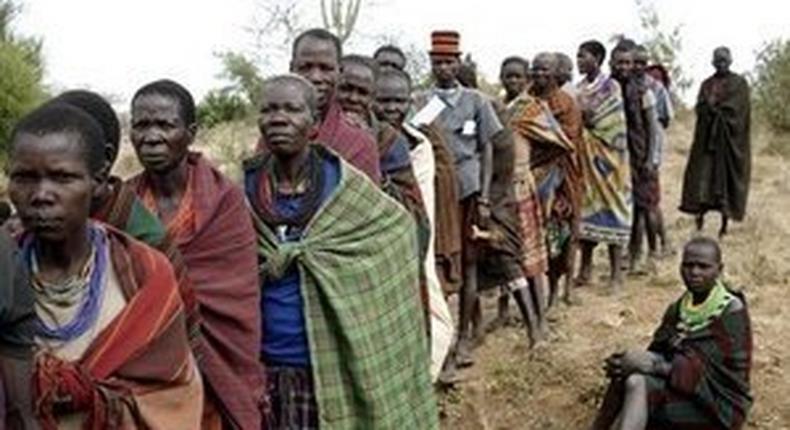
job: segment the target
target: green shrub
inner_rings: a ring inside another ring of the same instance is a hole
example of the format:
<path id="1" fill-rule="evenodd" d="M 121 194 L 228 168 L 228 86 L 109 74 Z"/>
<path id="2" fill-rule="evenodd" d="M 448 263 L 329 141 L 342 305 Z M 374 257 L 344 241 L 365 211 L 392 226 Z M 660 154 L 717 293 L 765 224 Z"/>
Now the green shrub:
<path id="1" fill-rule="evenodd" d="M 764 122 L 774 130 L 786 133 L 790 132 L 790 106 L 787 102 L 790 98 L 790 41 L 776 40 L 767 44 L 757 55 L 757 61 L 753 77 L 753 91 L 752 95 L 755 112 L 760 120 Z"/>
<path id="2" fill-rule="evenodd" d="M 40 50 L 40 42 L 36 39 L 16 37 L 11 31 L 11 24 L 19 9 L 9 1 L 0 0 L 0 164 L 4 163 L 11 133 L 15 124 L 26 114 L 44 99 L 44 91 L 41 83 L 43 72 Z"/>
<path id="3" fill-rule="evenodd" d="M 225 90 L 211 90 L 197 106 L 197 112 L 199 124 L 204 127 L 211 128 L 222 123 L 243 119 L 249 113 L 249 105 L 242 97 L 233 92 Z"/>

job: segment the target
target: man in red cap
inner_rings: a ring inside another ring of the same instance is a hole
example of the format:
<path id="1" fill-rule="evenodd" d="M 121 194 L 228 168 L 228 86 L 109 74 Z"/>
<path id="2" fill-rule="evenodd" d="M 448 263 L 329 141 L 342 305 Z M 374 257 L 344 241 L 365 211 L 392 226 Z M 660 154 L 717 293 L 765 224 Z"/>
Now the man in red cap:
<path id="1" fill-rule="evenodd" d="M 473 226 L 485 231 L 490 219 L 489 191 L 491 186 L 493 153 L 491 139 L 504 129 L 491 103 L 478 91 L 462 87 L 457 79 L 460 66 L 459 33 L 454 31 L 436 31 L 431 34 L 432 44 L 430 55 L 434 85 L 418 102 L 424 107 L 412 120 L 416 125 L 434 123 L 440 130 L 455 158 L 455 172 L 459 186 L 459 205 L 462 215 L 462 255 L 463 279 L 460 300 L 459 334 L 454 364 L 463 366 L 472 364 L 470 353 L 471 334 L 470 325 L 477 292 L 477 257 L 472 238 Z"/>

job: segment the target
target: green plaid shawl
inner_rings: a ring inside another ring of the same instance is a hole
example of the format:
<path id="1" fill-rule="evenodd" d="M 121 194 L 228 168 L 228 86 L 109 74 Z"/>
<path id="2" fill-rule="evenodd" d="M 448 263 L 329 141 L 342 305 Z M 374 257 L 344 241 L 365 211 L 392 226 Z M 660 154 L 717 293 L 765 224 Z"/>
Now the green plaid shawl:
<path id="1" fill-rule="evenodd" d="M 291 264 L 298 264 L 320 423 L 321 429 L 438 429 L 438 413 L 428 371 L 429 360 L 418 288 L 418 260 L 415 225 L 408 213 L 359 172 L 342 161 L 340 183 L 310 222 L 301 242 L 280 244 L 270 226 L 254 216 L 259 240 L 263 279 L 281 276 Z"/>

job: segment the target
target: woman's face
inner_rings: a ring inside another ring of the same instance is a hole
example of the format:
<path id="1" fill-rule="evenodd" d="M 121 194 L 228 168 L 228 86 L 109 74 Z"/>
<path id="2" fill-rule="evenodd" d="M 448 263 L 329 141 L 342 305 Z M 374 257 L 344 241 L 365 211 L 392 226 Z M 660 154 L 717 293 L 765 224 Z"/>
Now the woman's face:
<path id="1" fill-rule="evenodd" d="M 509 96 L 517 95 L 524 91 L 528 79 L 526 67 L 522 64 L 517 62 L 510 62 L 505 64 L 501 71 L 501 79 L 503 87 Z"/>
<path id="2" fill-rule="evenodd" d="M 133 100 L 130 138 L 138 158 L 145 169 L 155 173 L 166 173 L 178 167 L 187 155 L 194 136 L 194 124 L 186 124 L 183 117 L 179 101 L 172 97 L 158 94 L 144 94 Z"/>
<path id="3" fill-rule="evenodd" d="M 265 88 L 263 94 L 263 103 L 260 110 L 259 127 L 263 140 L 275 155 L 289 157 L 302 153 L 309 143 L 315 120 L 308 104 L 305 90 L 296 83 L 278 82 Z"/>
<path id="4" fill-rule="evenodd" d="M 61 242 L 70 240 L 83 231 L 90 212 L 91 203 L 98 183 L 98 178 L 91 174 L 81 137 L 75 133 L 64 132 L 40 135 L 23 133 L 15 137 L 9 172 L 10 177 L 9 192 L 11 199 L 18 211 L 19 217 L 26 230 L 34 234 L 38 239 L 53 242 Z"/>
<path id="5" fill-rule="evenodd" d="M 599 66 L 596 58 L 593 54 L 588 51 L 584 49 L 579 49 L 577 53 L 577 67 L 580 74 L 587 75 L 599 69 Z"/>

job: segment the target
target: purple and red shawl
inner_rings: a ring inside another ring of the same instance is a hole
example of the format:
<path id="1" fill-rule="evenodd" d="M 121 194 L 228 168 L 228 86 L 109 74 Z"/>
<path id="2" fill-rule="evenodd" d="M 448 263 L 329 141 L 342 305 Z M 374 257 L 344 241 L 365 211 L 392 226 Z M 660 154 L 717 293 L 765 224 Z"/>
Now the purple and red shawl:
<path id="1" fill-rule="evenodd" d="M 378 184 L 381 178 L 379 160 L 379 153 L 376 140 L 372 134 L 352 124 L 343 113 L 339 104 L 334 100 L 330 102 L 328 111 L 322 123 L 317 137 L 317 141 L 334 151 L 352 165 L 366 174 L 374 183 Z"/>

